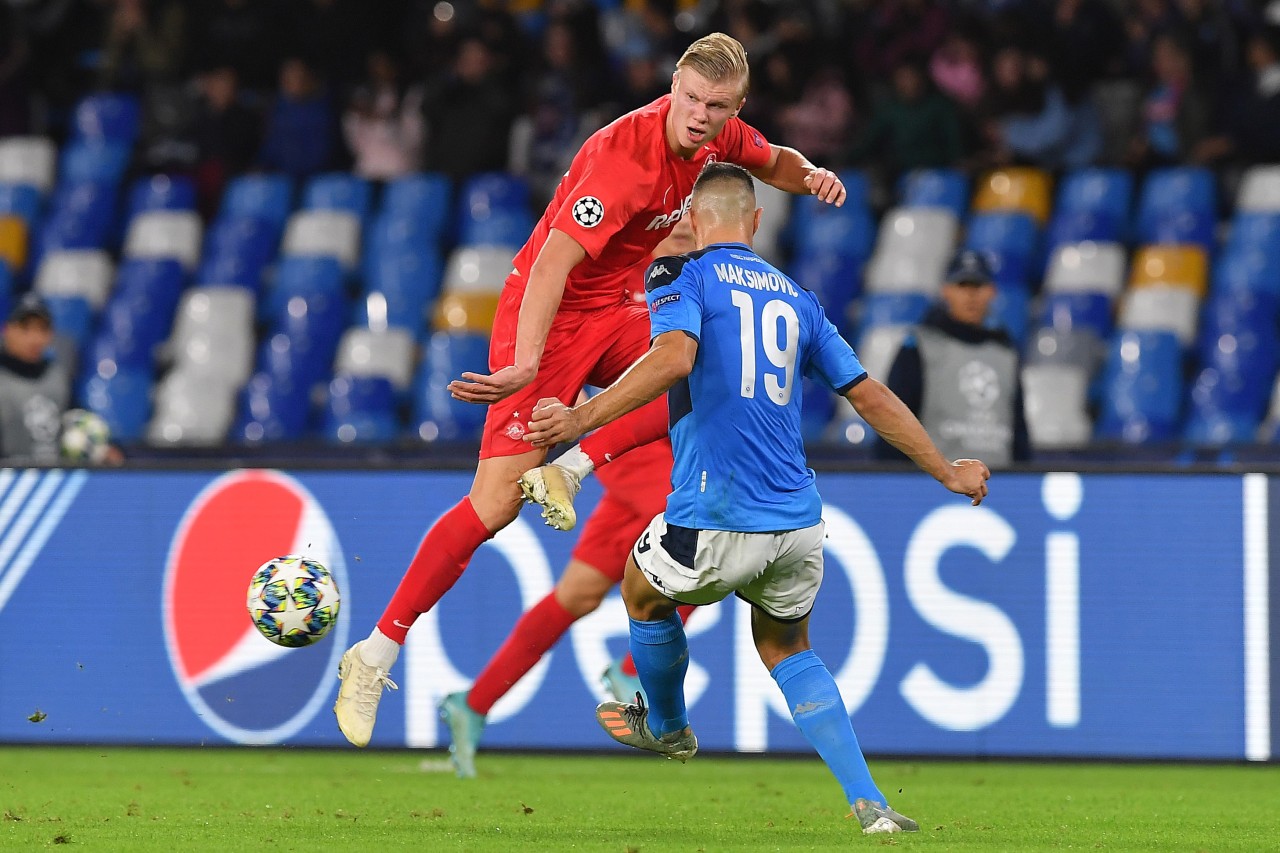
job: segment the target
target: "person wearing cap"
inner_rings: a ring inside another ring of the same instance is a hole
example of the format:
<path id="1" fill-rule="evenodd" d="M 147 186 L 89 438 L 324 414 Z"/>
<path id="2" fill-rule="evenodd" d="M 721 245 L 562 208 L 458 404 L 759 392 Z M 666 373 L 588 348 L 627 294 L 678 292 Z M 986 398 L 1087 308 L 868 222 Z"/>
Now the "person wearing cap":
<path id="1" fill-rule="evenodd" d="M 59 436 L 62 415 L 70 401 L 70 378 L 65 368 L 48 355 L 53 339 L 53 323 L 49 307 L 35 294 L 28 294 L 19 300 L 4 324 L 0 354 L 0 455 L 5 461 L 42 464 L 57 464 L 59 457 Z"/>
<path id="2" fill-rule="evenodd" d="M 1024 414 L 1019 355 L 1015 344 L 1004 330 L 986 325 L 996 290 L 990 265 L 982 254 L 966 249 L 957 255 L 941 288 L 940 300 L 904 341 L 890 369 L 886 384 L 906 403 L 924 425 L 931 438 L 948 458 L 976 456 L 995 466 L 1030 459 L 1030 447 Z M 879 443 L 876 454 L 883 459 L 903 459 L 890 445 Z"/>

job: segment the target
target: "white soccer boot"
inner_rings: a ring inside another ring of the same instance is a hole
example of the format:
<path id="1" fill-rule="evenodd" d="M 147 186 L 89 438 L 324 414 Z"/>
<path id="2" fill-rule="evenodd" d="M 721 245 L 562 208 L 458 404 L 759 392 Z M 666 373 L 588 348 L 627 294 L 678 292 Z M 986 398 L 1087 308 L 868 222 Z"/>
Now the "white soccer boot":
<path id="1" fill-rule="evenodd" d="M 553 462 L 527 471 L 520 478 L 519 483 L 525 499 L 543 507 L 542 515 L 547 525 L 562 531 L 569 531 L 575 526 L 577 517 L 573 502 L 580 489 L 580 477 Z"/>
<path id="2" fill-rule="evenodd" d="M 376 720 L 377 709 L 384 689 L 398 689 L 397 685 L 390 679 L 386 670 L 366 664 L 361 657 L 358 643 L 344 652 L 339 665 L 339 676 L 341 684 L 334 710 L 340 729 L 349 742 L 358 747 L 366 747 L 370 740 Z"/>
<path id="3" fill-rule="evenodd" d="M 898 813 L 888 806 L 866 799 L 859 799 L 851 805 L 852 811 L 849 816 L 857 818 L 864 834 L 874 834 L 904 832 L 919 832 L 919 827 L 916 821 Z"/>

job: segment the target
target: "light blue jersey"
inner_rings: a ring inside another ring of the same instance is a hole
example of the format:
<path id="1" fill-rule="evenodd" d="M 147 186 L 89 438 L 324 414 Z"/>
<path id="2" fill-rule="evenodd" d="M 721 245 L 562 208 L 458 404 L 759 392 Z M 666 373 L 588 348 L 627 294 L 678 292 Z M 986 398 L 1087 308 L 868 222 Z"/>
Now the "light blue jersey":
<path id="1" fill-rule="evenodd" d="M 668 391 L 668 401 L 675 462 L 665 516 L 668 523 L 688 528 L 754 532 L 799 530 L 820 522 L 821 504 L 813 471 L 807 467 L 801 435 L 801 375 L 806 375 L 842 395 L 868 375 L 824 312 L 816 298 L 742 244 L 716 244 L 687 255 L 660 258 L 651 264 L 645 278 L 652 336 L 680 330 L 700 343 L 692 372 Z"/>

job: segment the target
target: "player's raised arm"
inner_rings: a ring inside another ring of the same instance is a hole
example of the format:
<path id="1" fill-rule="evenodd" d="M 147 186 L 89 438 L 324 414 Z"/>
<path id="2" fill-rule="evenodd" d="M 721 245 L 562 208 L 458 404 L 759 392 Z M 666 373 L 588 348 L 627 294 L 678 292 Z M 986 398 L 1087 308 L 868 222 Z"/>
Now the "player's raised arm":
<path id="1" fill-rule="evenodd" d="M 880 382 L 869 377 L 855 384 L 845 395 L 861 417 L 885 440 L 906 455 L 924 471 L 932 476 L 950 491 L 968 496 L 976 507 L 988 494 L 987 483 L 990 473 L 986 465 L 977 459 L 961 459 L 951 463 L 942 455 L 916 417 L 892 391 Z"/>
<path id="2" fill-rule="evenodd" d="M 755 177 L 776 188 L 795 194 L 813 194 L 826 203 L 842 206 L 846 198 L 846 190 L 840 178 L 830 170 L 817 167 L 797 150 L 784 146 L 774 145 L 769 160 L 764 166 L 751 171 Z"/>
<path id="3" fill-rule="evenodd" d="M 516 336 L 514 364 L 505 366 L 489 375 L 465 372 L 448 386 L 452 396 L 462 401 L 485 404 L 496 402 L 528 385 L 536 375 L 550 329 L 563 295 L 567 278 L 571 270 L 587 256 L 584 249 L 573 237 L 553 228 L 531 269 L 520 307 Z"/>

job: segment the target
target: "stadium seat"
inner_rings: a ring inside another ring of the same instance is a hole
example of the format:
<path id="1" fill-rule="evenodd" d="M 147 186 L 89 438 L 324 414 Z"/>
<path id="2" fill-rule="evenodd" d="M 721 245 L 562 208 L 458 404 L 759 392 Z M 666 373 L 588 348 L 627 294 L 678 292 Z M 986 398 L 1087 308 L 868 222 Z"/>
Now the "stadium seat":
<path id="1" fill-rule="evenodd" d="M 878 326 L 909 326 L 918 323 L 923 319 L 931 304 L 930 297 L 917 293 L 881 293 L 868 295 L 862 299 L 857 311 L 858 325 L 863 332 Z"/>
<path id="2" fill-rule="evenodd" d="M 264 271 L 275 256 L 277 248 L 277 233 L 268 221 L 246 217 L 230 219 L 219 219 L 206 232 L 201 262 L 195 277 L 197 283 L 211 285 L 237 285 L 258 293 L 262 289 Z"/>
<path id="3" fill-rule="evenodd" d="M 1014 211 L 995 211 L 975 214 L 969 221 L 964 242 L 965 248 L 981 252 L 1007 265 L 1020 263 L 1025 270 L 1039 264 L 1039 232 L 1035 220 L 1025 213 Z"/>
<path id="4" fill-rule="evenodd" d="M 288 256 L 281 259 L 276 272 L 275 280 L 264 296 L 262 308 L 265 315 L 273 315 L 279 312 L 291 297 L 323 295 L 336 299 L 344 293 L 344 274 L 337 258 L 322 256 Z"/>
<path id="5" fill-rule="evenodd" d="M 507 246 L 516 251 L 528 238 L 535 223 L 529 209 L 529 194 L 527 185 L 517 177 L 503 173 L 484 173 L 468 179 L 461 189 L 458 206 L 459 244 L 471 246 Z"/>
<path id="6" fill-rule="evenodd" d="M 1046 230 L 1044 244 L 1050 253 L 1060 245 L 1087 242 L 1110 243 L 1124 241 L 1127 230 L 1123 223 L 1114 221 L 1093 212 L 1056 213 Z"/>
<path id="7" fill-rule="evenodd" d="M 1239 291 L 1265 293 L 1280 297 L 1280 252 L 1267 251 L 1260 249 L 1225 251 L 1215 262 L 1213 276 L 1213 291 Z"/>
<path id="8" fill-rule="evenodd" d="M 1202 393 L 1198 378 L 1191 393 L 1192 406 L 1183 435 L 1184 440 L 1192 446 L 1220 448 L 1227 445 L 1254 442 L 1259 431 L 1260 419 L 1249 415 L 1229 413 L 1213 409 L 1211 405 L 1198 403 Z"/>
<path id="9" fill-rule="evenodd" d="M 447 388 L 447 384 L 465 372 L 488 373 L 489 338 L 484 334 L 436 332 L 428 339 L 422 364 L 415 376 L 411 392 L 412 402 L 412 415 L 418 436 L 425 441 L 458 441 L 479 439 L 485 419 L 485 408 L 453 399 Z"/>
<path id="10" fill-rule="evenodd" d="M 382 377 L 388 379 L 397 390 L 407 389 L 412 379 L 414 364 L 414 336 L 405 330 L 393 327 L 381 330 L 353 327 L 344 333 L 339 343 L 335 363 L 335 374 L 351 377 Z"/>
<path id="11" fill-rule="evenodd" d="M 1229 253 L 1233 251 L 1267 251 L 1273 254 L 1280 254 L 1280 212 L 1259 212 L 1237 211 L 1231 223 L 1224 249 Z"/>
<path id="12" fill-rule="evenodd" d="M 32 185 L 16 183 L 0 183 L 0 214 L 16 216 L 24 221 L 30 234 L 40 222 L 43 205 L 43 198 L 39 189 Z"/>
<path id="13" fill-rule="evenodd" d="M 1089 374 L 1083 367 L 1070 364 L 1041 363 L 1027 365 L 1022 372 L 1025 417 L 1031 444 L 1038 449 L 1056 449 L 1077 448 L 1088 444 L 1094 430 L 1087 409 Z"/>
<path id="14" fill-rule="evenodd" d="M 110 429 L 113 441 L 126 444 L 142 439 L 151 411 L 152 374 L 149 370 L 123 368 L 109 361 L 92 365 L 80 387 L 79 398 L 85 407 L 103 417 Z"/>
<path id="15" fill-rule="evenodd" d="M 88 340 L 94 321 L 95 307 L 91 301 L 83 295 L 71 294 L 48 294 L 44 299 L 52 317 L 52 323 L 55 334 L 74 343 L 77 348 Z"/>
<path id="16" fill-rule="evenodd" d="M 329 439 L 343 444 L 374 442 L 386 442 L 394 439 L 399 431 L 395 410 L 395 388 L 385 376 L 355 375 L 337 375 L 330 384 L 324 431 Z"/>
<path id="17" fill-rule="evenodd" d="M 395 252 L 384 252 L 380 258 L 367 264 L 365 280 L 366 293 L 381 293 L 386 300 L 387 322 L 391 325 L 403 327 L 416 334 L 424 328 L 428 307 L 439 295 L 442 276 L 441 261 L 435 250 L 414 250 L 406 248 Z"/>
<path id="18" fill-rule="evenodd" d="M 367 219 L 371 211 L 372 187 L 368 180 L 345 172 L 337 172 L 318 175 L 310 179 L 304 187 L 302 207 L 307 210 L 329 210 L 349 212 L 362 221 Z"/>
<path id="19" fill-rule="evenodd" d="M 28 231 L 26 223 L 21 217 L 9 215 L 0 215 L 0 259 L 11 271 L 20 272 L 26 267 L 28 248 Z"/>
<path id="20" fill-rule="evenodd" d="M 1208 170 L 1188 167 L 1157 169 L 1147 175 L 1139 198 L 1136 239 L 1142 243 L 1196 244 L 1211 252 L 1216 242 L 1217 204 L 1214 177 Z"/>
<path id="21" fill-rule="evenodd" d="M 122 93 L 99 93 L 84 97 L 75 106 L 73 118 L 73 136 L 79 140 L 87 140 L 117 142 L 130 146 L 137 139 L 140 128 L 141 110 L 138 97 Z"/>
<path id="22" fill-rule="evenodd" d="M 1041 325 L 1063 332 L 1088 331 L 1101 340 L 1109 339 L 1112 329 L 1112 301 L 1106 293 L 1082 291 L 1078 292 L 1060 292 L 1048 294 L 1042 304 Z"/>
<path id="23" fill-rule="evenodd" d="M 834 208 L 811 195 L 802 195 L 794 197 L 789 218 L 783 236 L 788 244 L 794 247 L 812 227 L 814 217 L 822 213 L 833 211 L 866 213 L 868 209 L 869 184 L 865 175 L 859 171 L 843 170 L 838 173 L 846 189 L 846 202 L 841 208 Z"/>
<path id="24" fill-rule="evenodd" d="M 763 182 L 756 182 L 756 190 L 757 206 L 762 209 L 761 219 L 753 241 L 753 247 L 760 256 L 772 263 L 780 263 L 782 259 L 781 246 L 791 207 L 793 195 Z"/>
<path id="25" fill-rule="evenodd" d="M 1033 332 L 1026 349 L 1026 360 L 1028 364 L 1047 364 L 1072 366 L 1083 370 L 1086 376 L 1093 376 L 1106 358 L 1107 344 L 1089 329 L 1062 330 L 1047 326 L 1042 326 Z"/>
<path id="26" fill-rule="evenodd" d="M 42 194 L 50 191 L 54 187 L 57 150 L 52 140 L 36 136 L 19 136 L 0 139 L 0 183 L 32 186 Z"/>
<path id="27" fill-rule="evenodd" d="M 1029 315 L 1030 295 L 1025 288 L 1017 285 L 997 286 L 996 295 L 991 304 L 986 325 L 990 328 L 1002 328 L 1020 349 L 1026 339 L 1030 320 Z"/>
<path id="28" fill-rule="evenodd" d="M 57 249 L 98 249 L 106 247 L 115 230 L 116 191 L 114 185 L 87 183 L 59 189 L 51 203 L 49 213 L 41 225 L 39 237 L 33 249 L 33 260 L 38 262 L 46 252 Z"/>
<path id="29" fill-rule="evenodd" d="M 496 293 L 500 292 L 513 268 L 514 250 L 504 247 L 485 246 L 481 247 L 460 247 L 450 254 L 445 268 L 443 288 L 446 293 L 467 292 L 483 292 Z"/>
<path id="30" fill-rule="evenodd" d="M 1207 291 L 1207 260 L 1204 251 L 1199 246 L 1171 245 L 1151 245 L 1138 248 L 1131 269 L 1130 288 L 1142 288 L 1157 285 L 1181 288 L 1192 291 L 1197 297 L 1203 297 Z"/>
<path id="31" fill-rule="evenodd" d="M 499 301 L 499 295 L 495 293 L 471 292 L 445 293 L 436 301 L 432 321 L 432 328 L 438 331 L 469 332 L 487 334 L 491 332 Z"/>
<path id="32" fill-rule="evenodd" d="M 864 263 L 876 248 L 877 230 L 870 214 L 863 206 L 847 206 L 838 208 L 818 202 L 820 206 L 805 216 L 806 223 L 802 231 L 795 234 L 793 241 L 796 251 L 797 260 L 808 254 L 823 252 L 832 253 Z M 952 219 L 949 227 L 945 223 L 945 217 L 936 217 L 931 210 L 929 216 L 936 226 L 949 229 L 950 235 L 949 239 L 954 240 L 955 227 Z M 812 197 L 800 197 L 794 205 L 798 208 Z"/>
<path id="33" fill-rule="evenodd" d="M 437 173 L 408 175 L 391 181 L 385 186 L 380 214 L 392 221 L 408 221 L 416 223 L 431 238 L 438 241 L 447 232 L 452 210 L 450 181 L 444 176 Z"/>
<path id="34" fill-rule="evenodd" d="M 303 315 L 290 317 L 290 331 L 277 331 L 269 335 L 259 348 L 257 359 L 257 371 L 269 374 L 275 379 L 309 389 L 321 381 L 326 381 L 332 374 L 332 365 L 339 334 L 321 334 L 312 328 L 311 321 L 317 317 L 309 311 Z"/>
<path id="35" fill-rule="evenodd" d="M 112 287 L 112 264 L 106 252 L 99 250 L 59 250 L 51 252 L 43 258 L 36 274 L 35 290 L 46 297 L 77 296 L 86 299 L 95 312 L 105 304 Z"/>
<path id="36" fill-rule="evenodd" d="M 943 255 L 949 263 L 955 246 L 958 233 L 958 222 L 948 211 L 938 208 L 896 208 L 886 213 L 880 222 L 875 249 L 875 253 L 889 256 L 902 255 Z"/>
<path id="37" fill-rule="evenodd" d="M 1062 293 L 1101 292 L 1114 298 L 1122 291 L 1125 281 L 1126 259 L 1123 247 L 1115 243 L 1085 243 L 1059 246 L 1054 250 L 1047 269 L 1045 280 L 1045 290 L 1051 293 Z"/>
<path id="38" fill-rule="evenodd" d="M 179 367 L 169 372 L 156 387 L 154 413 L 146 431 L 147 442 L 155 445 L 216 446 L 224 443 L 235 414 L 236 392 L 240 384 L 212 381 L 209 374 L 201 370 L 190 370 Z"/>
<path id="39" fill-rule="evenodd" d="M 139 178 L 133 184 L 130 191 L 126 218 L 131 219 L 141 213 L 152 211 L 177 211 L 194 210 L 196 203 L 196 195 L 194 183 L 191 178 L 182 175 L 174 176 L 159 174 Z"/>
<path id="40" fill-rule="evenodd" d="M 75 185 L 83 183 L 93 183 L 118 184 L 128 166 L 131 154 L 130 148 L 126 144 L 109 142 L 81 142 L 68 143 L 62 150 L 59 162 L 59 182 L 64 185 Z"/>
<path id="41" fill-rule="evenodd" d="M 186 275 L 180 263 L 173 259 L 126 259 L 119 267 L 116 284 L 110 300 L 128 302 L 139 317 L 148 318 L 144 321 L 164 327 L 162 337 L 167 337 L 176 308 L 186 283 Z"/>
<path id="42" fill-rule="evenodd" d="M 838 322 L 861 291 L 862 272 L 866 259 L 850 257 L 835 251 L 824 250 L 806 252 L 798 255 L 788 269 L 789 274 L 802 287 L 815 293 L 821 304 L 833 322 Z"/>
<path id="43" fill-rule="evenodd" d="M 1247 170 L 1241 180 L 1236 200 L 1236 210 L 1240 212 L 1255 212 L 1280 213 L 1280 165 L 1272 164 L 1255 166 Z"/>
<path id="44" fill-rule="evenodd" d="M 288 221 L 282 246 L 282 255 L 312 255 L 331 256 L 337 258 L 348 272 L 355 270 L 360 256 L 360 222 L 353 214 L 342 211 L 302 211 L 292 215 Z"/>
<path id="45" fill-rule="evenodd" d="M 15 285 L 13 273 L 4 265 L 0 263 L 0 316 L 8 317 L 14 301 L 14 293 Z"/>
<path id="46" fill-rule="evenodd" d="M 911 326 L 905 325 L 880 325 L 867 328 L 859 337 L 856 352 L 860 362 L 872 377 L 883 381 L 887 380 L 890 368 L 903 342 L 909 334 Z"/>
<path id="47" fill-rule="evenodd" d="M 123 255 L 129 258 L 172 258 L 180 261 L 186 269 L 193 271 L 200 259 L 201 241 L 201 220 L 195 211 L 159 210 L 139 214 L 131 221 L 126 234 Z"/>
<path id="48" fill-rule="evenodd" d="M 1118 319 L 1119 329 L 1136 331 L 1164 331 L 1173 333 L 1184 346 L 1191 347 L 1196 339 L 1199 311 L 1199 298 L 1194 292 L 1182 287 L 1160 284 L 1153 284 L 1127 291 L 1122 299 Z"/>
<path id="49" fill-rule="evenodd" d="M 938 293 L 950 259 L 943 255 L 889 255 L 877 253 L 868 262 L 865 273 L 865 290 L 870 293 L 922 293 L 931 297 Z"/>
<path id="50" fill-rule="evenodd" d="M 1011 211 L 1028 213 L 1042 226 L 1049 218 L 1051 205 L 1050 178 L 1046 172 L 1025 166 L 996 170 L 986 175 L 979 183 L 973 202 L 974 213 L 998 211 Z"/>
<path id="51" fill-rule="evenodd" d="M 916 169 L 903 175 L 899 181 L 898 190 L 899 204 L 905 207 L 923 207 L 940 208 L 950 211 L 958 222 L 966 216 L 969 204 L 969 180 L 961 171 L 950 169 Z"/>
<path id="52" fill-rule="evenodd" d="M 1123 169 L 1087 168 L 1070 172 L 1064 178 L 1058 191 L 1054 216 L 1082 213 L 1092 214 L 1101 221 L 1109 223 L 1120 230 L 1121 237 L 1130 216 L 1133 192 L 1133 179 L 1131 173 Z"/>
<path id="53" fill-rule="evenodd" d="M 219 219 L 236 219 L 247 218 L 260 220 L 269 223 L 278 235 L 283 229 L 291 211 L 292 184 L 287 176 L 276 174 L 239 176 L 231 181 L 224 192 L 219 214 Z"/>
<path id="54" fill-rule="evenodd" d="M 1116 336 L 1112 342 L 1103 378 L 1103 409 L 1098 425 L 1099 438 L 1138 444 L 1173 439 L 1178 425 L 1183 395 L 1182 349 L 1176 335 L 1163 331 L 1126 331 Z"/>
<path id="55" fill-rule="evenodd" d="M 224 286 L 197 286 L 187 290 L 180 300 L 167 349 L 175 369 L 190 375 L 207 375 L 218 384 L 239 387 L 251 374 L 254 351 L 254 297 L 245 288 Z"/>
<path id="56" fill-rule="evenodd" d="M 834 414 L 824 434 L 824 439 L 831 443 L 865 450 L 869 450 L 880 442 L 878 435 L 854 409 L 845 398 L 835 398 L 834 403 Z"/>
<path id="57" fill-rule="evenodd" d="M 309 402 L 306 390 L 287 380 L 281 380 L 265 373 L 255 373 L 239 394 L 236 418 L 231 429 L 232 440 L 248 443 L 287 441 L 299 439 L 305 433 L 309 411 Z"/>

